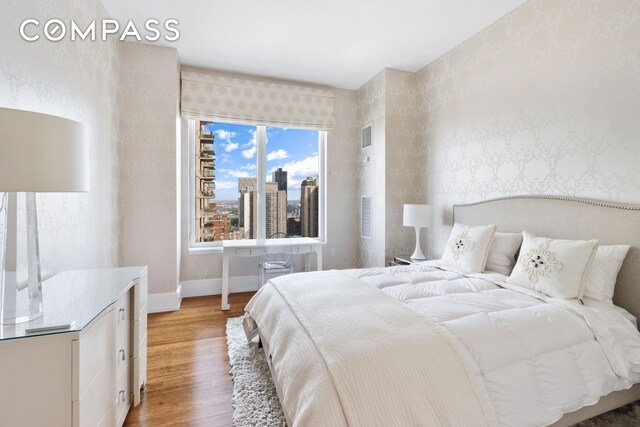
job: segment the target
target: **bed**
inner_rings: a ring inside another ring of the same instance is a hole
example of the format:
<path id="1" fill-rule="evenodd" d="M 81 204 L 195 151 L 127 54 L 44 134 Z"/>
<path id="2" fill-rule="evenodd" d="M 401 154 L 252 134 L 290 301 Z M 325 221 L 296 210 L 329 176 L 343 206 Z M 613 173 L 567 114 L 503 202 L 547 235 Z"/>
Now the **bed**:
<path id="1" fill-rule="evenodd" d="M 618 276 L 613 302 L 624 310 L 599 307 L 597 303 L 570 304 L 512 291 L 501 274 L 465 275 L 430 263 L 414 266 L 310 273 L 280 277 L 262 288 L 247 306 L 246 329 L 249 335 L 259 333 L 289 425 L 425 425 L 484 425 L 569 425 L 640 399 L 640 353 L 629 318 L 640 316 L 640 207 L 583 199 L 548 196 L 521 196 L 454 206 L 451 217 L 456 222 L 472 225 L 498 223 L 498 231 L 518 233 L 523 230 L 560 239 L 600 239 L 600 244 L 625 244 L 632 245 Z M 619 347 L 610 338 L 619 332 L 629 339 L 628 347 Z"/>

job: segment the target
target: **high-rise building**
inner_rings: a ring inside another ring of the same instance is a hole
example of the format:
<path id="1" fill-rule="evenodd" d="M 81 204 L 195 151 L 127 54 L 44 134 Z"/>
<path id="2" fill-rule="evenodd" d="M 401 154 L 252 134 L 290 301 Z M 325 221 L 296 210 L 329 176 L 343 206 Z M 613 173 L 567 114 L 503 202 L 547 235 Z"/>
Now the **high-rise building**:
<path id="1" fill-rule="evenodd" d="M 287 171 L 283 171 L 282 168 L 278 168 L 278 169 L 272 172 L 272 181 L 278 184 L 278 190 L 287 192 Z"/>
<path id="2" fill-rule="evenodd" d="M 242 215 L 238 217 L 243 219 L 241 229 L 243 232 L 242 237 L 246 239 L 253 239 L 257 238 L 257 191 L 249 191 L 240 194 L 240 203 Z"/>
<path id="3" fill-rule="evenodd" d="M 265 233 L 267 238 L 273 237 L 278 238 L 283 238 L 287 236 L 286 209 L 286 201 L 287 203 L 286 191 L 278 190 L 278 183 L 274 182 L 267 182 L 265 187 L 266 199 L 266 218 Z"/>
<path id="4" fill-rule="evenodd" d="M 318 212 L 319 190 L 316 178 L 308 177 L 301 182 L 300 205 L 300 219 L 301 233 L 302 237 L 318 237 Z"/>
<path id="5" fill-rule="evenodd" d="M 257 195 L 257 181 L 255 177 L 238 178 L 238 190 L 240 194 L 239 201 L 239 226 L 243 231 L 243 237 L 249 239 L 253 239 L 257 238 L 257 220 L 258 216 Z M 265 223 L 265 233 L 267 238 L 272 236 L 277 237 L 285 237 L 286 233 L 286 192 L 278 190 L 278 184 L 274 182 L 269 182 L 265 184 L 265 208 L 266 212 Z"/>
<path id="6" fill-rule="evenodd" d="M 196 223 L 195 238 L 196 242 L 207 242 L 229 239 L 229 224 L 228 217 L 219 214 L 214 193 L 215 185 L 215 161 L 214 138 L 213 132 L 208 128 L 214 123 L 206 121 L 199 121 L 195 133 L 195 165 Z"/>
<path id="7" fill-rule="evenodd" d="M 245 228 L 244 220 L 245 218 L 245 204 L 250 205 L 251 203 L 248 198 L 246 203 L 244 199 L 246 194 L 257 191 L 257 181 L 256 177 L 242 177 L 238 179 L 239 204 L 238 221 L 238 228 Z M 250 210 L 249 216 L 253 213 L 253 210 Z M 245 238 L 254 238 L 247 235 Z M 255 221 L 257 221 L 257 216 L 255 216 Z M 246 223 L 251 225 L 251 222 Z"/>

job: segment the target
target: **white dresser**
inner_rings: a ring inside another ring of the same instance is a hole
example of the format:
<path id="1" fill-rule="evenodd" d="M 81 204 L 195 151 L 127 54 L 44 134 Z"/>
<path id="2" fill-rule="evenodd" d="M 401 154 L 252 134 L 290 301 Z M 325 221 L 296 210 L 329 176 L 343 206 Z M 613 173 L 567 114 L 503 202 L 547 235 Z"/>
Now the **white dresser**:
<path id="1" fill-rule="evenodd" d="M 146 383 L 147 315 L 147 267 L 128 267 L 122 268 L 68 271 L 59 274 L 43 282 L 43 317 L 30 323 L 3 326 L 0 338 L 0 426 L 63 426 L 67 427 L 122 426 L 131 405 L 139 405 L 140 391 Z M 74 327 L 63 332 L 58 331 L 35 334 L 25 334 L 26 328 L 75 322 Z"/>

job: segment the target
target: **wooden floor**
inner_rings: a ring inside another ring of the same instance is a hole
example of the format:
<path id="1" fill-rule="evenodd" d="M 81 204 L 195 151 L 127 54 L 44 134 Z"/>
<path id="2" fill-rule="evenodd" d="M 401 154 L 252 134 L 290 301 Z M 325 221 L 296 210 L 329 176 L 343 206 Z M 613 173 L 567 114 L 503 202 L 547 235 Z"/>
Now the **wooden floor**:
<path id="1" fill-rule="evenodd" d="M 237 293 L 230 296 L 231 311 L 220 311 L 220 296 L 199 297 L 183 299 L 179 312 L 150 314 L 148 318 L 148 358 L 147 385 L 142 394 L 142 400 L 139 406 L 130 410 L 124 426 L 232 426 L 232 382 L 230 376 L 225 332 L 226 318 L 242 315 L 244 307 L 253 293 Z"/>

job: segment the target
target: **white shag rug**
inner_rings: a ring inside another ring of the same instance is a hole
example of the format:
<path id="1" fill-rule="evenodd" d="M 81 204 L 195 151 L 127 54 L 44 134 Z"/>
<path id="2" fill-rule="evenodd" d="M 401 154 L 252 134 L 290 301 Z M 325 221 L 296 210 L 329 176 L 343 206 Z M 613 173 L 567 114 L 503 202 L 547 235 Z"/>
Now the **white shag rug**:
<path id="1" fill-rule="evenodd" d="M 269 369 L 263 349 L 258 347 L 257 339 L 248 344 L 242 326 L 242 317 L 227 319 L 227 334 L 228 350 L 233 384 L 234 423 L 236 427 L 257 427 L 286 426 L 286 422 Z M 640 426 L 640 401 L 638 401 L 575 425 L 579 427 L 635 427 Z"/>
<path id="2" fill-rule="evenodd" d="M 286 420 L 272 379 L 263 348 L 258 348 L 257 338 L 248 344 L 242 325 L 242 317 L 228 318 L 226 327 L 229 359 L 231 366 L 231 374 L 233 381 L 233 400 L 234 410 L 233 419 L 235 427 L 257 427 L 286 426 Z"/>

